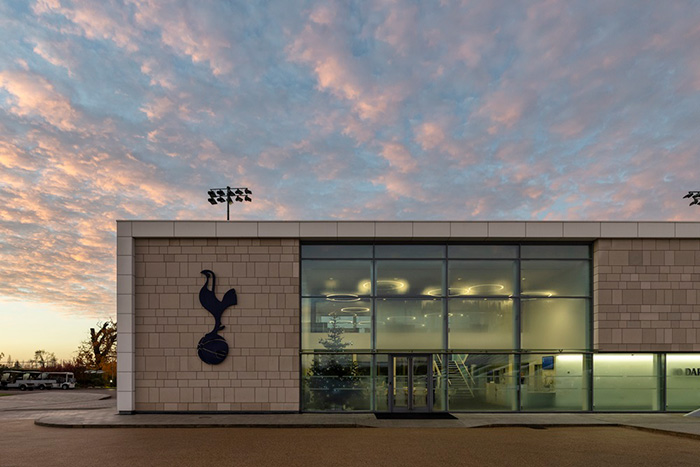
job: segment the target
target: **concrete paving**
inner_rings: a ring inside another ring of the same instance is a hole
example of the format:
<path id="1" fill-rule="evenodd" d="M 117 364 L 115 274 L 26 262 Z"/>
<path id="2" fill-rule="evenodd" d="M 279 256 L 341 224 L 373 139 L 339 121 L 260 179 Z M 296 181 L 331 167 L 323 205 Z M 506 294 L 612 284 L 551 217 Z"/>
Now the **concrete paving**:
<path id="1" fill-rule="evenodd" d="M 579 427 L 592 426 L 627 427 L 700 439 L 700 418 L 674 414 L 655 413 L 641 414 L 589 413 L 454 413 L 455 419 L 411 420 L 379 420 L 372 413 L 356 414 L 311 414 L 307 413 L 275 414 L 145 414 L 121 415 L 116 412 L 116 400 L 113 391 L 53 391 L 26 393 L 17 393 L 11 396 L 0 397 L 0 419 L 32 419 L 36 425 L 53 427 L 76 428 L 246 428 L 254 427 L 261 428 L 463 428 L 514 427 L 544 428 L 549 427 Z"/>
<path id="2" fill-rule="evenodd" d="M 82 410 L 110 408 L 115 404 L 111 395 L 103 390 L 91 391 L 61 390 L 47 390 L 41 391 L 37 390 L 25 392 L 11 391 L 4 391 L 3 394 L 10 394 L 0 398 L 0 412 L 13 411 L 61 410 Z"/>
<path id="3" fill-rule="evenodd" d="M 234 465 L 238 467 L 276 466 L 295 467 L 323 466 L 332 467 L 380 466 L 384 467 L 435 466 L 485 467 L 496 466 L 540 467 L 544 466 L 571 467 L 612 466 L 619 467 L 698 466 L 697 452 L 700 447 L 700 440 L 617 427 L 555 427 L 543 429 L 533 429 L 526 427 L 482 428 L 445 428 L 437 429 L 415 428 L 293 428 L 164 428 L 66 429 L 37 426 L 30 420 L 14 420 L 3 424 L 3 434 L 0 438 L 0 467 L 34 467 L 38 465 L 49 465 L 53 467 L 93 467 L 216 466 Z"/>
<path id="4" fill-rule="evenodd" d="M 700 420 L 677 414 L 465 414 L 453 414 L 458 418 L 450 420 L 379 420 L 372 414 L 146 414 L 120 415 L 111 410 L 94 410 L 96 411 L 45 415 L 35 419 L 35 424 L 42 426 L 82 428 L 116 428 L 120 427 L 145 428 L 239 428 L 243 427 L 272 428 L 461 428 L 516 427 L 544 428 L 548 427 L 621 426 L 691 437 L 700 439 Z"/>

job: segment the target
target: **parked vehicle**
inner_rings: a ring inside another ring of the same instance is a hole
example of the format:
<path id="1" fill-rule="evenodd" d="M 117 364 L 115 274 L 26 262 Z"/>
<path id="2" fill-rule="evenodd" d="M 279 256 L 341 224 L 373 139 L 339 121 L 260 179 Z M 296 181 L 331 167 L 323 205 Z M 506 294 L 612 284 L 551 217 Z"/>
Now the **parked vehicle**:
<path id="1" fill-rule="evenodd" d="M 10 389 L 15 388 L 23 391 L 28 390 L 32 390 L 37 386 L 35 377 L 33 379 L 31 372 L 20 370 L 5 370 L 0 377 L 0 386 L 4 389 Z"/>
<path id="2" fill-rule="evenodd" d="M 43 374 L 46 375 L 46 381 L 52 381 L 52 388 L 58 388 L 66 390 L 69 389 L 74 389 L 76 386 L 76 379 L 72 372 L 51 372 Z"/>

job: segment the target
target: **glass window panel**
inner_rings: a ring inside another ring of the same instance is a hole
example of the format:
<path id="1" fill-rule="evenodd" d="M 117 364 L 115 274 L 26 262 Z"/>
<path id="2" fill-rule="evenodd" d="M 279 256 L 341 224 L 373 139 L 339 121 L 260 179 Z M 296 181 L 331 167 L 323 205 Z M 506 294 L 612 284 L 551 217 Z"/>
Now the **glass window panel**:
<path id="1" fill-rule="evenodd" d="M 514 283 L 516 282 L 517 268 L 515 261 L 469 261 L 453 260 L 448 262 L 448 290 L 450 296 L 467 296 L 471 295 L 480 296 L 511 296 L 514 292 Z"/>
<path id="2" fill-rule="evenodd" d="M 589 245 L 523 245 L 521 248 L 521 258 L 540 258 L 544 259 L 555 258 L 565 258 L 569 259 L 580 258 L 585 259 L 590 257 L 589 249 Z"/>
<path id="3" fill-rule="evenodd" d="M 432 398 L 432 391 L 429 390 L 433 380 L 433 372 L 432 359 L 428 356 L 420 356 L 414 355 L 411 357 L 412 377 L 412 387 L 410 388 L 412 408 L 414 410 L 426 410 L 430 407 L 430 403 Z"/>
<path id="4" fill-rule="evenodd" d="M 344 349 L 371 350 L 371 303 L 369 299 L 365 299 L 354 301 L 338 301 L 321 298 L 304 298 L 302 302 L 302 350 L 319 350 L 340 351 Z M 340 344 L 346 344 L 343 348 L 332 343 L 332 334 L 336 334 Z"/>
<path id="5" fill-rule="evenodd" d="M 464 354 L 454 354 L 449 356 L 448 375 L 449 382 L 448 387 L 449 411 L 507 411 L 516 410 L 516 403 L 517 389 L 514 368 L 514 357 L 510 355 Z"/>
<path id="6" fill-rule="evenodd" d="M 450 299 L 448 303 L 449 309 L 449 333 L 448 337 L 449 349 L 473 349 L 477 350 L 496 349 L 514 349 L 514 331 L 513 300 L 487 299 Z"/>
<path id="7" fill-rule="evenodd" d="M 301 254 L 302 258 L 347 258 L 351 259 L 364 258 L 372 258 L 372 245 L 301 245 Z"/>
<path id="8" fill-rule="evenodd" d="M 388 411 L 389 409 L 388 401 L 389 393 L 389 355 L 385 354 L 377 354 L 376 359 L 376 371 L 375 394 L 375 411 Z"/>
<path id="9" fill-rule="evenodd" d="M 342 260 L 338 261 L 328 260 L 303 260 L 302 265 L 302 296 L 359 295 L 368 295 L 371 272 L 371 260 Z"/>
<path id="10" fill-rule="evenodd" d="M 445 258 L 445 245 L 418 245 L 408 244 L 406 245 L 375 245 L 375 257 L 380 258 L 390 259 L 393 258 Z"/>
<path id="11" fill-rule="evenodd" d="M 697 409 L 700 405 L 700 354 L 666 354 L 666 361 L 667 380 L 666 394 L 667 402 L 666 409 L 672 411 L 689 411 Z"/>
<path id="12" fill-rule="evenodd" d="M 366 411 L 371 409 L 371 403 L 372 380 L 371 373 L 372 361 L 370 355 L 350 354 L 308 354 L 302 356 L 302 398 L 303 410 L 312 411 Z"/>
<path id="13" fill-rule="evenodd" d="M 659 410 L 659 386 L 660 380 L 658 359 L 656 355 L 648 354 L 593 354 L 593 396 L 594 410 L 629 410 L 648 411 Z"/>
<path id="14" fill-rule="evenodd" d="M 521 345 L 522 349 L 581 350 L 587 349 L 589 320 L 588 315 L 588 301 L 584 299 L 550 299 L 521 299 Z"/>
<path id="15" fill-rule="evenodd" d="M 448 385 L 447 374 L 449 359 L 446 355 L 440 354 L 432 354 L 432 361 L 433 395 L 433 411 L 447 411 L 447 408 L 445 394 L 445 387 Z"/>
<path id="16" fill-rule="evenodd" d="M 554 296 L 588 296 L 590 292 L 589 261 L 521 261 L 521 294 L 549 297 Z"/>
<path id="17" fill-rule="evenodd" d="M 522 410 L 537 411 L 579 411 L 588 409 L 588 387 L 584 369 L 584 359 L 582 354 L 565 354 L 551 355 L 532 354 L 521 356 L 520 372 L 521 384 L 521 400 Z"/>
<path id="18" fill-rule="evenodd" d="M 398 295 L 411 296 L 429 295 L 434 296 L 441 296 L 443 288 L 443 261 L 415 260 L 389 261 L 377 261 L 376 270 L 377 279 L 375 292 L 377 296 L 394 296 Z M 362 293 L 369 293 L 365 288 Z"/>
<path id="19" fill-rule="evenodd" d="M 451 258 L 477 259 L 506 258 L 517 258 L 517 245 L 448 245 L 448 257 Z"/>
<path id="20" fill-rule="evenodd" d="M 377 299 L 375 303 L 376 317 L 376 348 L 384 350 L 414 350 L 443 349 L 443 320 L 442 299 L 425 300 Z"/>

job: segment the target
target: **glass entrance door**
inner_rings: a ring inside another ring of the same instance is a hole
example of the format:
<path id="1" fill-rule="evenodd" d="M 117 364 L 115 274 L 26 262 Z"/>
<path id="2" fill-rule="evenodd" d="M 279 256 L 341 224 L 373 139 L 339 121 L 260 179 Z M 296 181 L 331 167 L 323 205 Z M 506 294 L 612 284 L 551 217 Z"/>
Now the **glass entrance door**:
<path id="1" fill-rule="evenodd" d="M 389 391 L 389 410 L 393 412 L 410 411 L 432 411 L 432 356 L 428 354 L 420 354 L 418 355 L 392 355 L 390 360 Z"/>

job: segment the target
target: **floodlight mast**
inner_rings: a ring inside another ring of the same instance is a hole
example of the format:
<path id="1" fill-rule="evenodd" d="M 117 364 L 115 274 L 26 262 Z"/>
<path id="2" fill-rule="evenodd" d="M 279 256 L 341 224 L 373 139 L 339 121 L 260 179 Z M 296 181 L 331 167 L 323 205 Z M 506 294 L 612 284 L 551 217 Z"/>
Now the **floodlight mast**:
<path id="1" fill-rule="evenodd" d="M 685 199 L 692 198 L 692 200 L 689 205 L 689 206 L 698 205 L 700 206 L 700 191 L 688 191 L 688 192 L 683 198 Z"/>
<path id="2" fill-rule="evenodd" d="M 246 187 L 233 187 L 227 186 L 224 188 L 212 188 L 208 190 L 209 197 L 208 202 L 213 205 L 226 202 L 227 208 L 227 221 L 230 220 L 230 205 L 234 202 L 252 202 L 251 194 L 252 196 L 252 191 Z"/>

